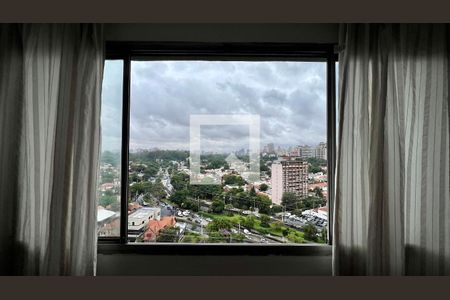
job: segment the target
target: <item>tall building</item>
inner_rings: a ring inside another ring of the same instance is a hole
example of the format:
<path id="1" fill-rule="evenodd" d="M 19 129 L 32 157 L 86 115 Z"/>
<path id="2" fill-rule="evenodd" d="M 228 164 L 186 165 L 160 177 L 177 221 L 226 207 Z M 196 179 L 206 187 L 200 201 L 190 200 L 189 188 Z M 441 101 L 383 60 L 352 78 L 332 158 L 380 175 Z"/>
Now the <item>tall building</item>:
<path id="1" fill-rule="evenodd" d="M 275 148 L 273 143 L 269 143 L 268 145 L 267 143 L 267 152 L 270 153 L 275 153 Z"/>
<path id="2" fill-rule="evenodd" d="M 292 192 L 301 197 L 307 196 L 308 190 L 308 183 L 307 179 L 308 173 L 308 163 L 303 161 L 287 159 L 281 159 L 273 163 L 271 171 L 272 175 L 271 181 L 272 187 L 272 202 L 275 204 L 281 204 L 281 200 L 284 192 Z"/>
<path id="3" fill-rule="evenodd" d="M 323 142 L 319 143 L 315 150 L 315 156 L 316 158 L 320 158 L 326 160 L 327 160 L 327 144 Z"/>
<path id="4" fill-rule="evenodd" d="M 322 142 L 315 146 L 310 146 L 306 145 L 302 146 L 298 146 L 293 154 L 295 154 L 295 156 L 299 156 L 299 157 L 304 159 L 309 158 L 316 158 L 327 159 L 327 144 L 323 142 Z"/>
<path id="5" fill-rule="evenodd" d="M 283 169 L 281 163 L 277 162 L 272 163 L 271 168 L 271 194 L 272 202 L 275 204 L 280 204 L 281 202 L 283 191 Z"/>
<path id="6" fill-rule="evenodd" d="M 306 145 L 302 146 L 299 146 L 298 149 L 299 156 L 302 158 L 310 158 L 315 157 L 315 150 L 313 147 Z"/>

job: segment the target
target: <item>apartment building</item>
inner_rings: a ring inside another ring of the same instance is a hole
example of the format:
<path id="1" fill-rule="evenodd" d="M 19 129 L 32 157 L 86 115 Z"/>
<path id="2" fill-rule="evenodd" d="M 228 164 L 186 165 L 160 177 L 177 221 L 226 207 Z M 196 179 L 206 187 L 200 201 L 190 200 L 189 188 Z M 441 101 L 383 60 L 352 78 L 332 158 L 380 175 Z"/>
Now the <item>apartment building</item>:
<path id="1" fill-rule="evenodd" d="M 299 196 L 306 196 L 308 192 L 308 163 L 303 161 L 290 159 L 288 158 L 283 158 L 273 163 L 271 172 L 272 174 L 272 202 L 275 204 L 281 204 L 283 193 L 288 192 L 292 192 Z"/>
<path id="2" fill-rule="evenodd" d="M 300 157 L 304 159 L 307 158 L 320 158 L 326 160 L 327 158 L 327 144 L 323 142 L 322 142 L 317 145 L 318 146 L 313 146 L 305 145 L 296 147 L 292 152 L 291 155 Z"/>

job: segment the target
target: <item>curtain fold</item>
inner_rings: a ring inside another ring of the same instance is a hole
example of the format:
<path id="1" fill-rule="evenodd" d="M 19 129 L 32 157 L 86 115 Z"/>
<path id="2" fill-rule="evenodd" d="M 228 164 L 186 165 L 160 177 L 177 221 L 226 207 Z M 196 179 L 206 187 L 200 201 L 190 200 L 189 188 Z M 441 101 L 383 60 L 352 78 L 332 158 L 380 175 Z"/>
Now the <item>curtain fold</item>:
<path id="1" fill-rule="evenodd" d="M 334 256 L 333 265 L 334 275 L 450 275 L 450 210 L 449 141 L 448 44 L 449 32 L 446 25 L 372 24 L 352 24 L 342 26 L 340 62 L 339 124 L 337 178 L 335 209 Z"/>
<path id="2" fill-rule="evenodd" d="M 9 228 L 2 231 L 0 242 L 9 250 L 9 257 L 3 263 L 5 273 L 36 275 L 95 275 L 96 249 L 96 188 L 100 135 L 100 99 L 103 68 L 103 47 L 102 26 L 89 24 L 24 24 L 24 25 L 0 25 L 2 39 L 0 59 L 4 59 L 0 65 L 0 88 L 2 92 L 1 105 L 10 109 L 0 111 L 1 119 L 14 131 L 3 129 L 9 135 L 1 137 L 2 159 L 9 156 L 11 166 L 1 166 L 1 205 L 9 208 L 8 212 L 0 212 L 2 216 L 10 213 L 10 217 L 0 222 Z M 11 51 L 11 45 L 16 47 Z"/>

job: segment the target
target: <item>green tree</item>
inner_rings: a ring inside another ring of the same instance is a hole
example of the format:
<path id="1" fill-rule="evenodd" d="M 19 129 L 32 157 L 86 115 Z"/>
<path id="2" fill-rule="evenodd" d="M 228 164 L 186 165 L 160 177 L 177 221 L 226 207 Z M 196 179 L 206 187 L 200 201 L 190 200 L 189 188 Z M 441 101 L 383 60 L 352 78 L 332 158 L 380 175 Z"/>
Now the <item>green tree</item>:
<path id="1" fill-rule="evenodd" d="M 151 182 L 145 181 L 147 182 L 142 182 L 134 183 L 132 186 L 131 184 L 129 189 L 130 191 L 130 196 L 134 196 L 147 193 L 151 191 L 152 186 Z"/>
<path id="2" fill-rule="evenodd" d="M 178 241 L 179 229 L 176 227 L 172 226 L 168 226 L 160 230 L 159 234 L 157 236 L 156 241 L 159 242 L 176 242 Z"/>
<path id="3" fill-rule="evenodd" d="M 240 243 L 244 241 L 245 237 L 243 234 L 231 234 L 231 242 L 238 243 Z"/>
<path id="4" fill-rule="evenodd" d="M 280 221 L 275 221 L 274 223 L 273 221 L 273 226 L 275 230 L 280 231 L 285 227 L 283 223 Z"/>
<path id="5" fill-rule="evenodd" d="M 309 166 L 309 172 L 312 173 L 317 173 L 322 171 L 322 169 L 318 166 L 313 165 Z"/>
<path id="6" fill-rule="evenodd" d="M 282 206 L 285 206 L 286 210 L 292 210 L 298 207 L 299 197 L 295 194 L 291 192 L 285 192 L 283 194 L 281 202 Z"/>
<path id="7" fill-rule="evenodd" d="M 169 197 L 169 201 L 170 201 L 178 205 L 179 207 L 187 198 L 187 194 L 188 194 L 186 190 L 179 190 L 181 191 L 177 191 L 174 193 Z"/>
<path id="8" fill-rule="evenodd" d="M 180 205 L 179 206 L 185 209 L 191 210 L 197 212 L 198 210 L 198 202 L 191 199 L 184 199 Z"/>
<path id="9" fill-rule="evenodd" d="M 301 208 L 305 209 L 309 209 L 316 208 L 322 206 L 326 204 L 326 200 L 325 199 L 313 196 L 308 196 L 301 201 Z"/>
<path id="10" fill-rule="evenodd" d="M 104 207 L 106 207 L 113 204 L 113 203 L 117 202 L 117 196 L 113 195 L 104 195 L 100 197 L 99 204 Z"/>
<path id="11" fill-rule="evenodd" d="M 323 228 L 321 232 L 321 240 L 323 243 L 327 243 L 328 242 L 328 238 L 327 229 L 325 228 Z"/>
<path id="12" fill-rule="evenodd" d="M 223 201 L 218 199 L 215 199 L 212 203 L 211 208 L 212 212 L 217 213 L 219 213 L 218 214 L 223 212 L 225 205 Z"/>
<path id="13" fill-rule="evenodd" d="M 291 230 L 287 227 L 284 227 L 282 231 L 283 238 L 284 236 L 285 238 L 289 235 L 290 231 Z"/>
<path id="14" fill-rule="evenodd" d="M 262 190 L 263 192 L 268 190 L 268 185 L 264 183 L 262 184 L 261 184 L 259 188 L 261 192 Z"/>
<path id="15" fill-rule="evenodd" d="M 223 183 L 226 185 L 236 185 L 241 186 L 245 185 L 246 182 L 245 181 L 241 176 L 235 175 L 229 174 L 231 175 L 224 175 L 223 178 Z"/>
<path id="16" fill-rule="evenodd" d="M 258 208 L 260 213 L 267 214 L 269 214 L 271 209 L 272 202 L 270 198 L 267 196 L 262 194 L 258 194 L 256 197 L 256 205 Z"/>
<path id="17" fill-rule="evenodd" d="M 317 228 L 312 224 L 308 224 L 304 226 L 303 227 L 302 229 L 304 233 L 304 238 L 310 241 L 316 241 L 317 239 Z"/>
<path id="18" fill-rule="evenodd" d="M 315 187 L 317 188 L 313 188 L 315 189 L 313 190 L 316 196 L 320 198 L 324 198 L 323 197 L 322 189 L 319 187 Z"/>
<path id="19" fill-rule="evenodd" d="M 327 165 L 327 160 L 319 158 L 313 157 L 309 158 L 307 158 L 306 161 L 312 166 L 319 166 L 326 167 Z"/>
<path id="20" fill-rule="evenodd" d="M 152 184 L 149 190 L 150 194 L 156 198 L 157 200 L 161 200 L 161 199 L 166 197 L 166 193 L 165 188 L 163 184 L 159 178 L 154 184 Z"/>
<path id="21" fill-rule="evenodd" d="M 112 183 L 116 177 L 112 172 L 102 172 L 101 177 L 101 184 L 106 183 Z"/>
<path id="22" fill-rule="evenodd" d="M 261 221 L 260 225 L 263 227 L 270 227 L 270 217 L 266 215 L 261 215 L 260 220 Z"/>
<path id="23" fill-rule="evenodd" d="M 271 208 L 270 213 L 273 214 L 279 213 L 283 211 L 283 207 L 280 205 L 273 205 Z"/>
<path id="24" fill-rule="evenodd" d="M 187 188 L 189 183 L 189 175 L 182 172 L 177 172 L 171 176 L 171 183 L 175 190 L 175 191 L 179 191 Z"/>
<path id="25" fill-rule="evenodd" d="M 254 216 L 249 216 L 245 218 L 244 218 L 243 222 L 240 224 L 249 229 L 253 229 L 255 225 L 256 221 Z"/>
<path id="26" fill-rule="evenodd" d="M 218 185 L 189 185 L 188 188 L 189 193 L 193 198 L 208 199 L 212 199 L 217 196 L 221 195 L 223 191 L 222 186 Z"/>
<path id="27" fill-rule="evenodd" d="M 207 225 L 207 230 L 208 232 L 212 232 L 222 230 L 230 230 L 232 226 L 232 223 L 225 219 L 219 218 L 214 220 Z"/>
<path id="28" fill-rule="evenodd" d="M 208 242 L 213 243 L 229 242 L 229 238 L 216 231 L 212 231 L 210 232 L 209 233 Z"/>

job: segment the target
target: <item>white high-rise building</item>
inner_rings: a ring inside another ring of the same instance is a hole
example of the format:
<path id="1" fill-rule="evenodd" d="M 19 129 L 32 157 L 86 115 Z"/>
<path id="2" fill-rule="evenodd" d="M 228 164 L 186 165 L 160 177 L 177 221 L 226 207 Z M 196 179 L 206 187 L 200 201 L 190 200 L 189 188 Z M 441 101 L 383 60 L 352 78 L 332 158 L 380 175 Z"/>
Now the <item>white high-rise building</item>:
<path id="1" fill-rule="evenodd" d="M 271 196 L 272 198 L 272 202 L 275 204 L 281 204 L 282 195 L 283 195 L 282 167 L 281 163 L 277 162 L 274 162 L 271 167 L 271 180 L 272 192 Z"/>

